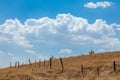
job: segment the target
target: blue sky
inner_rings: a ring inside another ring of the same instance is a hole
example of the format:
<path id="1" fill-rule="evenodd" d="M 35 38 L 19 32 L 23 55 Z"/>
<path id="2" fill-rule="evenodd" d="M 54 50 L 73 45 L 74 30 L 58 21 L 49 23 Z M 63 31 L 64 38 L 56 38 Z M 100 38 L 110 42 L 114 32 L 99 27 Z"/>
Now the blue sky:
<path id="1" fill-rule="evenodd" d="M 40 59 L 46 59 L 53 55 L 56 57 L 71 56 L 79 55 L 84 53 L 88 53 L 90 50 L 94 50 L 96 52 L 111 51 L 120 50 L 120 35 L 119 37 L 120 31 L 120 5 L 120 1 L 118 0 L 67 0 L 1 0 L 0 3 L 0 67 L 4 67 L 9 65 L 9 62 L 12 62 L 13 65 L 15 61 L 26 62 L 28 58 L 29 58 L 33 61 Z"/>

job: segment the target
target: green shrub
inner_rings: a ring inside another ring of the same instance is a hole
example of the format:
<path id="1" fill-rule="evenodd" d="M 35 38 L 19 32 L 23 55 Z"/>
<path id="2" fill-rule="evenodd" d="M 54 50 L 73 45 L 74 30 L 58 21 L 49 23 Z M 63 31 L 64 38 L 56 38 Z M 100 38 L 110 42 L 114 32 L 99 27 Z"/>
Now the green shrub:
<path id="1" fill-rule="evenodd" d="M 89 53 L 90 56 L 95 54 L 95 53 L 92 49 Z"/>

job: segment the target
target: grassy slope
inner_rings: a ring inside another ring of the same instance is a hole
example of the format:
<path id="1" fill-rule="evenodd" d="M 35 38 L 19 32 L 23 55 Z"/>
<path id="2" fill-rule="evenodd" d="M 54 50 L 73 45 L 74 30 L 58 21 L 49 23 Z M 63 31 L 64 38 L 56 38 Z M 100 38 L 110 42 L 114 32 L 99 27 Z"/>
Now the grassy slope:
<path id="1" fill-rule="evenodd" d="M 76 56 L 76 57 L 63 58 L 64 65 L 65 71 L 63 72 L 61 72 L 61 67 L 59 59 L 55 59 L 51 61 L 53 62 L 52 69 L 49 68 L 49 61 L 46 61 L 46 65 L 44 68 L 44 64 L 45 63 L 41 62 L 41 66 L 40 68 L 38 63 L 33 63 L 32 66 L 27 65 L 27 64 L 23 66 L 20 66 L 20 68 L 14 68 L 16 67 L 1 69 L 0 72 L 0 80 L 120 80 L 120 62 L 120 51 L 116 51 L 116 52 L 96 53 L 96 54 L 91 56 L 87 55 Z M 117 69 L 116 75 L 113 71 L 113 61 L 116 61 L 116 65 Z M 81 65 L 85 66 L 84 67 L 84 75 L 85 77 L 83 79 L 81 72 Z M 100 71 L 100 76 L 97 75 L 97 67 L 99 67 Z"/>

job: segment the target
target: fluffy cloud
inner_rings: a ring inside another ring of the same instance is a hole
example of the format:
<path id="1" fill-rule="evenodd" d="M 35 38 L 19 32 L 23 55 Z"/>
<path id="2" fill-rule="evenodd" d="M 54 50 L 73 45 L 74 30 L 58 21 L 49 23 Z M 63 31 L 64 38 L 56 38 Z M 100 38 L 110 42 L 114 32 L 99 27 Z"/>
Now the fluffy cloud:
<path id="1" fill-rule="evenodd" d="M 112 5 L 112 2 L 105 1 L 103 2 L 97 2 L 95 3 L 91 2 L 84 4 L 84 7 L 91 8 L 100 8 L 98 7 L 104 8 L 108 7 Z"/>
<path id="2" fill-rule="evenodd" d="M 119 32 L 120 28 L 120 24 L 113 24 L 111 25 L 115 27 L 115 30 L 118 30 Z"/>
<path id="3" fill-rule="evenodd" d="M 24 36 L 14 34 L 13 39 L 12 38 L 13 42 L 14 42 L 19 45 L 25 47 L 29 47 L 27 48 L 32 47 L 33 47 L 30 43 L 29 45 L 29 40 L 28 42 Z"/>
<path id="4" fill-rule="evenodd" d="M 1 25 L 0 26 L 0 43 L 6 42 L 10 43 L 27 48 L 30 48 L 35 47 L 34 44 L 40 42 L 43 44 L 49 44 L 49 46 L 57 45 L 61 46 L 60 45 L 80 46 L 82 45 L 83 47 L 88 45 L 92 45 L 95 47 L 104 48 L 102 49 L 109 50 L 115 50 L 119 49 L 120 45 L 120 40 L 116 31 L 117 30 L 119 30 L 119 24 L 114 24 L 116 23 L 109 24 L 104 20 L 100 19 L 96 19 L 94 23 L 89 23 L 87 19 L 81 17 L 77 17 L 70 14 L 58 14 L 55 19 L 45 17 L 38 19 L 27 19 L 23 24 L 17 19 L 12 19 L 6 20 L 6 22 Z M 30 53 L 36 53 L 29 50 L 26 51 Z M 99 4 L 100 6 L 100 3 Z"/>
<path id="5" fill-rule="evenodd" d="M 68 54 L 72 53 L 72 50 L 70 49 L 64 48 L 66 49 L 61 49 L 59 52 L 59 53 Z"/>
<path id="6" fill-rule="evenodd" d="M 5 41 L 9 43 L 14 43 L 18 45 L 20 45 L 26 47 L 32 47 L 34 46 L 30 45 L 29 41 L 26 40 L 25 36 L 23 36 L 27 31 L 27 27 L 26 27 L 20 23 L 21 22 L 17 19 L 11 20 L 13 19 L 8 19 L 10 20 L 6 20 L 6 22 L 4 24 L 0 25 L 0 42 L 5 42 Z"/>
<path id="7" fill-rule="evenodd" d="M 18 19 L 13 20 L 11 19 L 7 20 L 6 21 L 4 24 L 0 25 L 0 42 L 15 43 L 15 44 L 20 45 L 26 47 L 31 47 L 33 46 L 29 44 L 29 40 L 28 42 L 24 36 L 21 36 L 25 33 L 26 29 L 25 31 L 26 27 L 25 29 L 24 25 L 22 25 Z"/>
<path id="8" fill-rule="evenodd" d="M 3 36 L 0 37 L 0 42 L 5 42 L 9 41 L 9 39 Z"/>

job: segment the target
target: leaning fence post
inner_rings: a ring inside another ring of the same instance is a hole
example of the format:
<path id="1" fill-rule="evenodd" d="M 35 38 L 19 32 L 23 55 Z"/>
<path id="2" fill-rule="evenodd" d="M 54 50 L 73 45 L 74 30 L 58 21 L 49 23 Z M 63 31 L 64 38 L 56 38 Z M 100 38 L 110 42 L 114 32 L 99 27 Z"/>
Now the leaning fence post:
<path id="1" fill-rule="evenodd" d="M 62 73 L 64 71 L 64 67 L 63 62 L 61 57 L 60 60 L 62 68 Z"/>
<path id="2" fill-rule="evenodd" d="M 115 61 L 113 61 L 113 65 L 114 73 L 116 73 L 116 65 Z"/>
<path id="3" fill-rule="evenodd" d="M 97 74 L 99 77 L 100 74 L 100 70 L 98 66 L 97 68 Z"/>
<path id="4" fill-rule="evenodd" d="M 50 58 L 50 69 L 52 69 L 52 58 Z"/>
<path id="5" fill-rule="evenodd" d="M 29 64 L 31 67 L 31 62 L 29 58 L 28 62 L 29 60 Z"/>
<path id="6" fill-rule="evenodd" d="M 82 76 L 84 79 L 84 69 L 82 64 L 81 67 Z"/>

